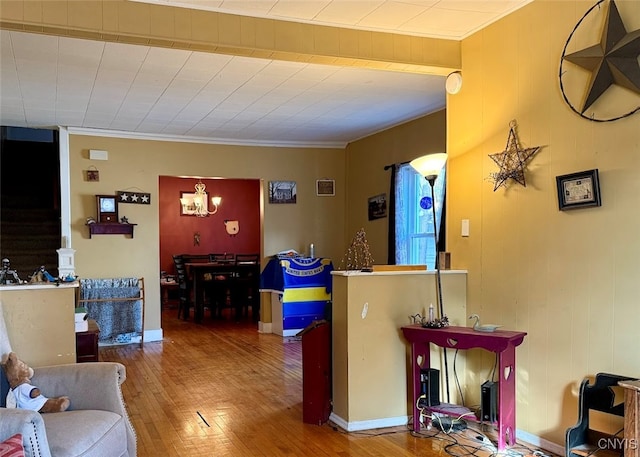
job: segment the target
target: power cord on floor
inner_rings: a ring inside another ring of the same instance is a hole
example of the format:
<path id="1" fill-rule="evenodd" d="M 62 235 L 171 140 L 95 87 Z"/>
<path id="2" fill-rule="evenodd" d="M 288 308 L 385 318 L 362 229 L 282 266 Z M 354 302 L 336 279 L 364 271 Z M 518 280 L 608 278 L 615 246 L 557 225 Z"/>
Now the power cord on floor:
<path id="1" fill-rule="evenodd" d="M 500 452 L 497 451 L 497 444 L 490 439 L 484 432 L 484 425 L 476 422 L 467 422 L 467 427 L 461 430 L 455 429 L 455 422 L 463 420 L 465 416 L 474 414 L 470 411 L 452 419 L 450 427 L 424 426 L 424 430 L 417 432 L 413 430 L 413 421 L 409 420 L 405 428 L 381 431 L 356 431 L 348 432 L 330 422 L 324 424 L 331 427 L 336 432 L 353 435 L 373 437 L 405 433 L 409 433 L 413 438 L 434 439 L 447 444 L 442 448 L 450 457 L 558 457 L 552 454 L 548 454 L 539 449 L 533 449 L 521 443 L 516 443 Z M 421 424 L 423 424 L 422 418 L 428 418 L 431 423 L 443 420 L 442 416 L 423 413 L 429 409 L 417 405 L 420 412 Z"/>
<path id="2" fill-rule="evenodd" d="M 557 457 L 552 454 L 548 454 L 539 449 L 533 449 L 521 443 L 516 443 L 512 445 L 500 452 L 500 456 L 515 457 L 523 457 L 527 456 L 542 457 Z M 495 444 L 485 435 L 484 431 L 483 424 L 474 423 L 469 428 L 470 431 L 476 434 L 475 438 L 482 441 L 484 443 L 494 449 L 492 455 L 486 457 L 493 457 L 498 455 Z"/>

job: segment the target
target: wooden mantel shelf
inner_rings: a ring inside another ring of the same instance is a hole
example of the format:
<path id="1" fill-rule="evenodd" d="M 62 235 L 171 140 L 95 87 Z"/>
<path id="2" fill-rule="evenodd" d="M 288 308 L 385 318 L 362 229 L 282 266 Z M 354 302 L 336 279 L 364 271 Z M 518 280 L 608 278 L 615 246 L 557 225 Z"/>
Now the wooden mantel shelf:
<path id="1" fill-rule="evenodd" d="M 133 238 L 134 227 L 138 224 L 122 223 L 91 223 L 93 224 L 88 224 L 90 236 L 90 238 L 94 235 L 109 235 L 120 234 L 129 235 Z"/>

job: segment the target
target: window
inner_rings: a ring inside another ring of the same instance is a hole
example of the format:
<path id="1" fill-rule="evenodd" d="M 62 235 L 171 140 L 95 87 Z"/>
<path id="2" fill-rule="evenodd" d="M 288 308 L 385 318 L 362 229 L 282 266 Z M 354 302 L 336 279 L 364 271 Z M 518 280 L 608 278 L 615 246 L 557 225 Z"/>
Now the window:
<path id="1" fill-rule="evenodd" d="M 433 215 L 431 207 L 431 187 L 428 181 L 420 175 L 408 164 L 404 164 L 398 167 L 396 178 L 396 254 L 396 264 L 426 264 L 429 269 L 434 269 L 437 250 L 435 246 Z M 440 230 L 445 196 L 446 166 L 436 179 L 434 188 L 436 220 L 436 226 L 439 233 Z"/>

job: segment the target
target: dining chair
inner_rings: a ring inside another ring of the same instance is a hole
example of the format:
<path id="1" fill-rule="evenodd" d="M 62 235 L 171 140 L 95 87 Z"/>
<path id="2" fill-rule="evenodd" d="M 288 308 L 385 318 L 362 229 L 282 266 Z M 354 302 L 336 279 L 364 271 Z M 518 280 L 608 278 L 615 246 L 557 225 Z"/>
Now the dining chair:
<path id="1" fill-rule="evenodd" d="M 221 317 L 224 309 L 233 307 L 232 296 L 232 290 L 234 271 L 233 267 L 227 270 L 225 269 L 216 270 L 212 275 L 211 281 L 206 285 L 207 294 L 210 298 L 211 311 L 212 315 L 217 318 Z M 236 255 L 232 253 L 210 253 L 208 262 L 225 266 L 234 266 L 236 263 Z"/>
<path id="2" fill-rule="evenodd" d="M 210 253 L 209 256 L 209 262 L 214 263 L 219 263 L 232 264 L 236 263 L 236 255 L 232 253 Z"/>
<path id="3" fill-rule="evenodd" d="M 208 299 L 206 289 L 207 277 L 195 277 L 196 274 L 194 270 L 190 268 L 189 264 L 204 264 L 209 262 L 209 254 L 182 254 L 181 256 L 185 265 L 186 281 L 188 288 L 190 306 L 193 306 L 196 314 L 205 308 Z M 194 316 L 197 320 L 198 316 Z M 198 282 L 196 288 L 196 281 Z M 204 285 L 204 287 L 199 286 Z"/>
<path id="4" fill-rule="evenodd" d="M 183 255 L 179 254 L 177 255 L 173 255 L 173 259 L 176 271 L 176 277 L 178 284 L 178 296 L 179 300 L 178 307 L 178 318 L 188 319 L 190 314 L 191 302 L 191 290 L 188 279 Z"/>
<path id="5" fill-rule="evenodd" d="M 260 300 L 258 289 L 260 284 L 260 254 L 236 254 L 237 273 L 233 280 L 232 299 L 240 311 L 243 316 L 248 315 L 248 308 L 251 307 L 252 315 L 253 320 L 257 320 L 259 316 Z"/>

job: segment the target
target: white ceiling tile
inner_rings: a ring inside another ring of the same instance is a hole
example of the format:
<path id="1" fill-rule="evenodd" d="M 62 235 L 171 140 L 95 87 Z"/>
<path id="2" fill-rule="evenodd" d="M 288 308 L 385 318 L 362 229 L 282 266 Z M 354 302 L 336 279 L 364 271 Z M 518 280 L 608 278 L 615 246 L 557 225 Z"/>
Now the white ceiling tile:
<path id="1" fill-rule="evenodd" d="M 102 56 L 100 64 L 101 69 L 128 69 L 131 71 L 137 71 L 142 66 L 150 47 L 135 45 L 130 45 L 122 43 L 107 42 L 105 46 Z"/>
<path id="2" fill-rule="evenodd" d="M 134 80 L 138 72 L 130 69 L 120 68 L 100 68 L 96 76 L 96 81 L 106 84 L 116 84 L 120 86 L 126 85 L 130 85 Z"/>
<path id="3" fill-rule="evenodd" d="M 402 2 L 388 1 L 381 5 L 359 21 L 358 25 L 375 29 L 395 29 L 412 18 L 424 12 L 426 9 L 420 6 Z"/>
<path id="4" fill-rule="evenodd" d="M 529 2 L 531 0 L 459 0 L 440 0 L 437 5 L 438 8 L 457 10 L 482 12 L 497 13 L 502 13 L 513 10 L 524 4 Z"/>
<path id="5" fill-rule="evenodd" d="M 164 48 L 158 48 L 150 47 L 145 55 L 143 64 L 143 68 L 151 67 L 159 71 L 163 71 L 164 68 L 171 72 L 175 72 L 184 66 L 193 52 L 185 50 Z"/>
<path id="6" fill-rule="evenodd" d="M 157 133 L 161 133 L 164 128 L 168 124 L 165 122 L 160 122 L 150 119 L 146 119 L 137 126 L 137 131 L 140 132 Z"/>
<path id="7" fill-rule="evenodd" d="M 58 58 L 58 46 L 59 38 L 51 36 L 25 33 L 21 32 L 12 32 L 12 37 L 11 42 L 15 55 L 19 55 L 24 60 L 30 60 L 45 63 L 56 63 Z"/>
<path id="8" fill-rule="evenodd" d="M 98 68 L 106 43 L 92 40 L 82 40 L 65 37 L 61 37 L 59 43 L 59 56 L 58 60 L 61 64 L 72 65 L 79 67 L 87 67 L 94 70 Z"/>
<path id="9" fill-rule="evenodd" d="M 72 38 L 0 30 L 0 117 L 5 125 L 69 125 L 152 133 L 222 136 L 231 141 L 350 141 L 445 106 L 444 77 L 330 65 L 311 62 L 290 62 Z M 459 39 L 531 0 L 312 0 L 308 1 L 272 0 L 182 0 L 178 3 L 166 0 L 148 0 L 153 3 L 205 9 L 270 18 L 423 36 L 434 36 Z"/>
<path id="10" fill-rule="evenodd" d="M 268 14 L 269 12 L 278 1 L 272 0 L 260 0 L 256 1 L 246 0 L 224 0 L 226 1 L 214 2 L 215 3 L 209 6 L 213 8 L 217 7 L 223 10 L 227 10 L 241 14 L 256 15 L 263 16 Z M 214 5 L 216 2 L 219 5 Z"/>
<path id="11" fill-rule="evenodd" d="M 426 28 L 438 31 L 445 31 L 449 33 L 462 34 L 469 30 L 475 30 L 490 20 L 492 16 L 490 13 L 471 11 L 466 11 L 436 8 L 432 8 L 408 21 L 398 28 L 402 30 L 407 31 L 413 31 Z"/>
<path id="12" fill-rule="evenodd" d="M 319 22 L 330 24 L 341 25 L 346 26 L 359 24 L 362 19 L 385 3 L 381 0 L 354 0 L 352 1 L 333 1 L 317 14 L 314 19 Z"/>
<path id="13" fill-rule="evenodd" d="M 28 120 L 30 125 L 34 125 L 34 123 L 41 123 L 45 125 L 50 125 L 55 123 L 55 112 L 54 108 L 48 109 L 42 106 L 33 107 L 25 106 L 25 114 Z"/>
<path id="14" fill-rule="evenodd" d="M 330 3 L 328 0 L 308 0 L 304 1 L 294 0 L 279 0 L 269 11 L 269 15 L 274 17 L 293 18 L 305 20 L 311 20 Z"/>
<path id="15" fill-rule="evenodd" d="M 164 89 L 163 87 L 157 87 L 145 86 L 144 88 L 140 88 L 134 83 L 129 89 L 126 95 L 125 100 L 131 103 L 153 103 L 157 101 L 163 93 Z"/>

